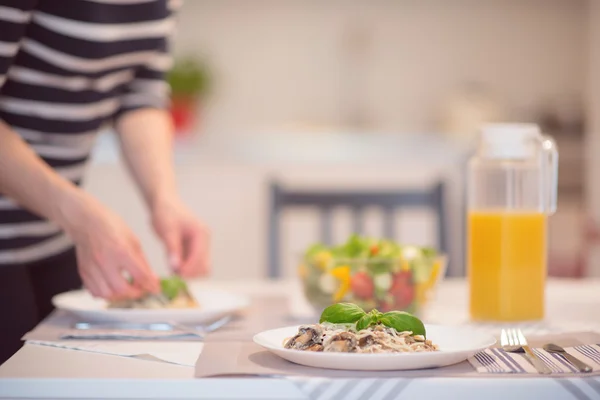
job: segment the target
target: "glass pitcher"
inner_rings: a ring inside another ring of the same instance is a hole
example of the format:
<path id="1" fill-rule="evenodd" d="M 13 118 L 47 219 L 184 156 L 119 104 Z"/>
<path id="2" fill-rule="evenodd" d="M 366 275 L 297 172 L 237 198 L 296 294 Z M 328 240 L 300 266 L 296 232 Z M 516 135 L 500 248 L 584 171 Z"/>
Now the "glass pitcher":
<path id="1" fill-rule="evenodd" d="M 549 137 L 542 135 L 538 126 L 529 124 L 490 124 L 481 129 L 478 151 L 469 161 L 468 172 L 468 240 L 467 244 L 471 318 L 476 321 L 518 321 L 539 320 L 544 318 L 545 286 L 547 267 L 547 217 L 555 212 L 557 203 L 558 153 L 554 141 Z"/>

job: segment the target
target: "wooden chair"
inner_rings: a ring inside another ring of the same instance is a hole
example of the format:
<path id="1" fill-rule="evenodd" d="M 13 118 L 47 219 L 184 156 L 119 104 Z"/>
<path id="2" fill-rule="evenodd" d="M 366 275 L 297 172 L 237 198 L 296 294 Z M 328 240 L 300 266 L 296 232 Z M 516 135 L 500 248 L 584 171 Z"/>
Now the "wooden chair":
<path id="1" fill-rule="evenodd" d="M 272 182 L 270 186 L 270 205 L 268 235 L 268 277 L 277 278 L 281 276 L 280 260 L 281 254 L 281 214 L 285 209 L 297 207 L 311 207 L 320 210 L 320 241 L 327 245 L 332 245 L 332 209 L 340 207 L 346 207 L 352 209 L 354 233 L 363 234 L 363 210 L 369 207 L 376 207 L 382 209 L 384 214 L 383 237 L 394 238 L 395 234 L 394 215 L 396 210 L 410 208 L 428 208 L 436 214 L 437 222 L 437 245 L 440 250 L 447 253 L 446 227 L 444 183 L 439 182 L 427 190 L 393 190 L 383 191 L 360 190 L 338 191 L 316 190 L 289 190 L 285 188 L 278 182 Z"/>

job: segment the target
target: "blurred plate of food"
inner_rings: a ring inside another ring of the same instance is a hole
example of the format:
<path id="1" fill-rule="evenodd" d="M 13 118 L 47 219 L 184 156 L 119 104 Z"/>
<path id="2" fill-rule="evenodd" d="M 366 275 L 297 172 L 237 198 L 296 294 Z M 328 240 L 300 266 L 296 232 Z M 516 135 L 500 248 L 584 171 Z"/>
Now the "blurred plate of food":
<path id="1" fill-rule="evenodd" d="M 353 302 L 368 312 L 374 308 L 382 311 L 397 310 L 422 315 L 423 311 L 434 295 L 436 287 L 445 274 L 447 259 L 445 255 L 430 247 L 403 245 L 387 239 L 379 239 L 352 235 L 345 243 L 335 246 L 327 246 L 320 244 L 314 244 L 302 255 L 298 273 L 303 285 L 304 294 L 309 303 L 319 312 L 329 305 L 339 302 Z"/>
<path id="2" fill-rule="evenodd" d="M 132 322 L 147 323 L 166 322 L 189 323 L 204 323 L 245 309 L 249 304 L 249 299 L 245 296 L 221 290 L 206 288 L 201 289 L 196 285 L 185 281 L 178 277 L 161 278 L 161 293 L 153 295 L 147 295 L 139 299 L 111 302 L 94 297 L 86 290 L 71 291 L 57 295 L 53 299 L 53 303 L 56 308 L 70 313 L 85 321 L 112 322 Z"/>

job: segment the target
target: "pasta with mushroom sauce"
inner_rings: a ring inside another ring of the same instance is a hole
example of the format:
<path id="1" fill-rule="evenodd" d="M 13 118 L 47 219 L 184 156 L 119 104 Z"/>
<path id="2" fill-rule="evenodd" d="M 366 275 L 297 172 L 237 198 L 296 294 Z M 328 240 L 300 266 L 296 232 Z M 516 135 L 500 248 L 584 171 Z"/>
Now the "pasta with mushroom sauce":
<path id="1" fill-rule="evenodd" d="M 363 353 L 409 353 L 438 351 L 439 347 L 421 335 L 414 335 L 409 331 L 399 332 L 392 328 L 381 325 L 372 326 L 362 330 L 356 331 L 353 326 L 345 325 L 325 324 L 305 325 L 300 327 L 298 333 L 294 336 L 285 340 L 283 344 L 286 349 L 320 352 Z"/>

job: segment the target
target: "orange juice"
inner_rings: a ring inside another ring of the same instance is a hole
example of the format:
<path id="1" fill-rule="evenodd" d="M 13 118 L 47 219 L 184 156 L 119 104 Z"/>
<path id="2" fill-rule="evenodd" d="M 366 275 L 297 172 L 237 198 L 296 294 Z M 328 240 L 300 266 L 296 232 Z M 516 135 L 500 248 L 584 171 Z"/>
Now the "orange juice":
<path id="1" fill-rule="evenodd" d="M 546 271 L 547 216 L 542 213 L 497 211 L 471 211 L 468 216 L 468 255 L 470 290 L 470 311 L 472 319 L 480 321 L 518 321 L 543 319 L 544 313 L 544 294 Z"/>

